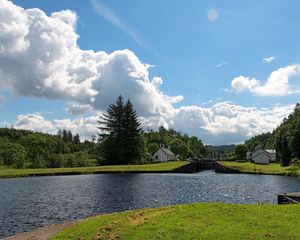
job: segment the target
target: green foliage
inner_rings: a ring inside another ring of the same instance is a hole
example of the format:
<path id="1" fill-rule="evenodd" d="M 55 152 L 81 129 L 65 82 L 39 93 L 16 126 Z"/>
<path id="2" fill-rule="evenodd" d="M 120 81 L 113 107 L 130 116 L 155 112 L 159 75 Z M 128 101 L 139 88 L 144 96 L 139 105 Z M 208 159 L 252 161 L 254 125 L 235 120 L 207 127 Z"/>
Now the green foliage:
<path id="1" fill-rule="evenodd" d="M 249 150 L 253 150 L 256 145 L 261 144 L 264 148 L 268 149 L 272 148 L 276 149 L 276 151 L 281 160 L 281 165 L 285 166 L 289 165 L 292 158 L 295 157 L 300 157 L 300 105 L 298 102 L 295 107 L 293 112 L 286 118 L 282 122 L 272 133 L 266 133 L 256 136 L 245 142 Z"/>
<path id="2" fill-rule="evenodd" d="M 235 154 L 238 160 L 239 159 L 244 159 L 246 158 L 247 150 L 248 150 L 246 145 L 242 144 L 238 144 L 235 149 Z"/>
<path id="3" fill-rule="evenodd" d="M 83 143 L 80 142 L 80 138 L 78 134 L 74 135 L 70 131 L 64 130 L 60 130 L 56 136 L 48 134 L 39 133 L 25 130 L 19 130 L 11 128 L 0 128 L 0 154 L 0 165 L 4 165 L 17 168 L 27 167 L 34 168 L 81 166 L 92 166 L 96 164 L 94 160 L 97 154 L 97 143 L 86 141 Z M 64 140 L 64 133 L 67 138 Z"/>
<path id="4" fill-rule="evenodd" d="M 176 155 L 179 155 L 179 157 L 182 161 L 183 160 L 187 159 L 189 153 L 189 149 L 185 143 L 182 140 L 176 139 L 175 140 L 171 142 L 170 146 L 170 150 Z"/>
<path id="5" fill-rule="evenodd" d="M 103 153 L 104 158 L 107 164 L 127 164 L 131 163 L 140 162 L 143 156 L 143 150 L 141 140 L 141 134 L 140 123 L 137 119 L 136 113 L 132 104 L 129 99 L 125 104 L 122 97 L 123 96 L 119 96 L 115 104 L 111 104 L 107 110 L 107 113 L 102 115 L 101 119 L 98 123 L 100 124 L 99 128 L 103 133 L 100 135 L 104 152 Z"/>
<path id="6" fill-rule="evenodd" d="M 17 143 L 13 143 L 7 140 L 3 140 L 5 141 L 1 141 L 0 147 L 1 145 L 0 152 L 0 162 L 5 165 L 14 167 L 18 168 L 22 168 L 24 164 L 25 160 L 26 152 L 25 148 L 21 145 Z"/>
<path id="7" fill-rule="evenodd" d="M 183 134 L 172 129 L 168 130 L 161 126 L 158 131 L 149 130 L 143 134 L 146 142 L 148 153 L 152 155 L 158 150 L 160 145 L 164 145 L 166 147 L 170 147 L 171 151 L 176 155 L 179 155 L 180 159 L 184 160 L 188 157 L 197 157 L 210 156 L 210 150 L 205 146 L 203 144 L 201 140 L 194 136 L 190 137 L 186 134 Z"/>

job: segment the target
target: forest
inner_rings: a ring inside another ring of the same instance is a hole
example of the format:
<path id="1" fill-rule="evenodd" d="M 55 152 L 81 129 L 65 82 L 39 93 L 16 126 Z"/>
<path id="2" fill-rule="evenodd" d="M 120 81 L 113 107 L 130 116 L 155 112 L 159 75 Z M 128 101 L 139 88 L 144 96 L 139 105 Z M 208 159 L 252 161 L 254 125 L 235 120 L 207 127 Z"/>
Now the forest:
<path id="1" fill-rule="evenodd" d="M 268 149 L 275 149 L 279 158 L 281 159 L 281 165 L 285 166 L 289 165 L 290 161 L 294 158 L 300 159 L 300 104 L 297 103 L 293 111 L 287 118 L 283 119 L 282 123 L 272 132 L 266 133 L 261 134 L 250 139 L 245 142 L 245 144 L 249 150 L 253 150 L 255 146 L 259 144 L 263 146 L 263 148 Z"/>
<path id="2" fill-rule="evenodd" d="M 16 168 L 47 168 L 70 167 L 76 167 L 95 166 L 113 164 L 104 158 L 103 149 L 104 141 L 101 141 L 100 138 L 92 137 L 92 140 L 81 140 L 79 135 L 67 130 L 59 130 L 56 135 L 48 134 L 26 130 L 10 128 L 0 128 L 0 165 Z M 183 134 L 172 129 L 167 129 L 160 127 L 158 131 L 148 130 L 140 133 L 140 137 L 141 145 L 139 146 L 141 153 L 141 158 L 131 164 L 136 164 L 149 163 L 149 159 L 155 151 L 159 149 L 160 145 L 168 147 L 177 155 L 179 159 L 185 159 L 189 157 L 197 157 L 209 155 L 212 152 L 204 145 L 201 140 L 194 136 L 191 137 L 186 134 Z M 128 164 L 121 162 L 118 164 Z"/>

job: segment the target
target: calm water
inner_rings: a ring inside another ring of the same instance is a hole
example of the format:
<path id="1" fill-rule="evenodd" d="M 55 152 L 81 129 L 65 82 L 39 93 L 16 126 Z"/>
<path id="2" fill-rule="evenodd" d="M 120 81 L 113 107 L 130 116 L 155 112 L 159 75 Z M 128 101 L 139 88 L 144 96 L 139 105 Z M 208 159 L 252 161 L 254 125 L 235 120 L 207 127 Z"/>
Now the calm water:
<path id="1" fill-rule="evenodd" d="M 277 193 L 300 191 L 300 179 L 278 176 L 235 174 L 216 174 L 212 171 L 206 171 L 195 174 L 144 174 L 112 175 L 108 174 L 100 175 L 87 175 L 25 178 L 7 179 L 0 179 L 0 238 L 20 232 L 28 231 L 34 228 L 50 224 L 73 220 L 97 214 L 149 207 L 196 202 L 216 202 L 239 203 L 277 203 Z"/>

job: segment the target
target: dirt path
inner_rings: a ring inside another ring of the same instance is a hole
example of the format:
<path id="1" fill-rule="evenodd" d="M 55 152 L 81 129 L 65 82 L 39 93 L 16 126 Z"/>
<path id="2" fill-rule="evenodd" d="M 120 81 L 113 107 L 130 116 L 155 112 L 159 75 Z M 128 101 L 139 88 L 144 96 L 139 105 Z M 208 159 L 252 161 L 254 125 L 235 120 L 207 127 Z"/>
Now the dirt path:
<path id="1" fill-rule="evenodd" d="M 61 224 L 51 225 L 39 228 L 29 232 L 22 233 L 9 237 L 2 239 L 3 240 L 47 240 L 47 239 L 63 229 L 72 225 L 73 224 L 79 222 L 77 221 L 75 222 Z"/>

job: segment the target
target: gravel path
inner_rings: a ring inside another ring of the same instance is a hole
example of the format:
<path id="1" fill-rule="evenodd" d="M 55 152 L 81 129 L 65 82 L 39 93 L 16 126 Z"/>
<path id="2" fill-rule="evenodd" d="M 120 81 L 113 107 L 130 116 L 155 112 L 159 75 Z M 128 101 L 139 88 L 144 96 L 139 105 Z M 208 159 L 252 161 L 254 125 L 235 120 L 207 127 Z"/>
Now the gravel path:
<path id="1" fill-rule="evenodd" d="M 61 224 L 51 225 L 39 228 L 29 232 L 22 233 L 9 237 L 2 239 L 3 240 L 46 240 L 53 235 L 67 227 L 71 226 L 73 224 L 79 222 L 77 221 L 75 222 L 73 222 Z"/>

